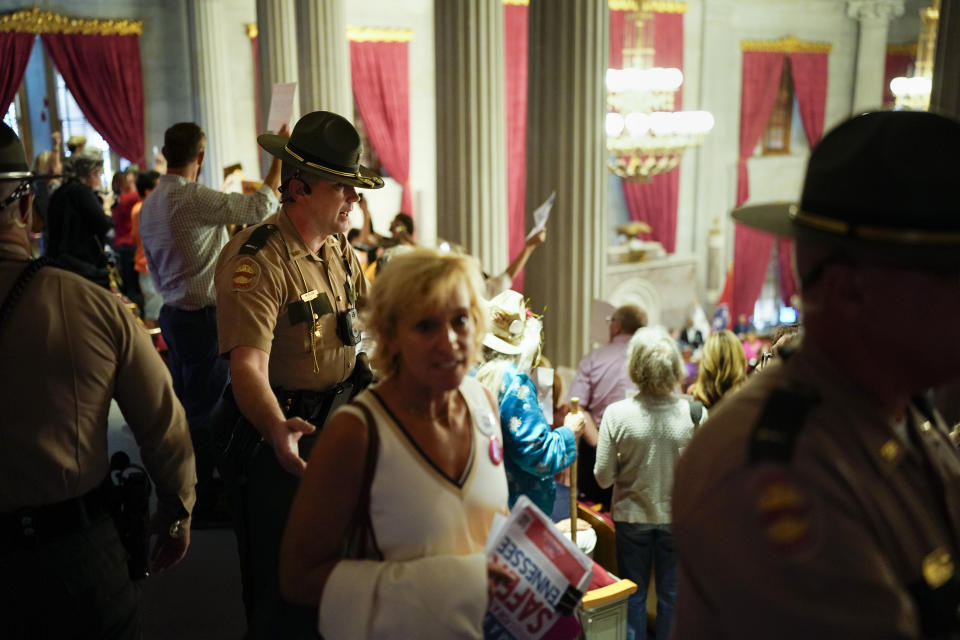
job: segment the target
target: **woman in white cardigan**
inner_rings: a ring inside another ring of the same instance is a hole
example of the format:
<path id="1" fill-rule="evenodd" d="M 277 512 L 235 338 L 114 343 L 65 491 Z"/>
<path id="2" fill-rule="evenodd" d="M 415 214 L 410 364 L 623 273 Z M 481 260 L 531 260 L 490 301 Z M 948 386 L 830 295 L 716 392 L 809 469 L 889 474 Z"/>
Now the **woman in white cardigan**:
<path id="1" fill-rule="evenodd" d="M 288 601 L 320 605 L 318 630 L 327 640 L 377 638 L 481 638 L 491 570 L 483 552 L 495 514 L 507 512 L 507 491 L 497 407 L 490 393 L 466 373 L 473 367 L 486 324 L 479 270 L 472 258 L 416 248 L 393 258 L 374 281 L 366 328 L 375 341 L 372 363 L 381 380 L 331 417 L 313 449 L 290 515 L 281 551 L 280 586 Z M 351 536 L 351 523 L 364 525 L 366 552 L 344 554 L 344 541 Z"/>
<path id="2" fill-rule="evenodd" d="M 639 391 L 634 397 L 611 404 L 605 411 L 600 428 L 594 472 L 599 486 L 605 488 L 613 485 L 612 515 L 615 525 L 619 577 L 633 580 L 639 588 L 628 600 L 628 639 L 643 640 L 646 636 L 646 595 L 653 567 L 658 600 L 657 609 L 656 639 L 669 638 L 676 590 L 674 543 L 670 528 L 670 497 L 676 461 L 693 434 L 695 418 L 705 417 L 705 410 L 693 407 L 690 398 L 673 393 L 683 381 L 685 373 L 682 358 L 674 340 L 660 327 L 639 329 L 631 339 L 628 349 L 628 372 Z"/>

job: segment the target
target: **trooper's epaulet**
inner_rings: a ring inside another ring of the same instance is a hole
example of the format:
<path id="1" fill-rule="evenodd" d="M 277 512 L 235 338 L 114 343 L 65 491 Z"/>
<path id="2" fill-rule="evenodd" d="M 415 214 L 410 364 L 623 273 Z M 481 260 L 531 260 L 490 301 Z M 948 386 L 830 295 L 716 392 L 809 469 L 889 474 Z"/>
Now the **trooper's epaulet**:
<path id="1" fill-rule="evenodd" d="M 255 228 L 238 252 L 238 255 L 254 255 L 260 251 L 266 244 L 272 234 L 278 230 L 277 225 L 267 223 Z"/>
<path id="2" fill-rule="evenodd" d="M 811 389 L 797 385 L 774 389 L 768 398 L 750 437 L 748 459 L 750 465 L 768 462 L 785 464 L 792 459 L 797 439 L 804 426 L 807 414 L 819 400 L 818 394 Z"/>

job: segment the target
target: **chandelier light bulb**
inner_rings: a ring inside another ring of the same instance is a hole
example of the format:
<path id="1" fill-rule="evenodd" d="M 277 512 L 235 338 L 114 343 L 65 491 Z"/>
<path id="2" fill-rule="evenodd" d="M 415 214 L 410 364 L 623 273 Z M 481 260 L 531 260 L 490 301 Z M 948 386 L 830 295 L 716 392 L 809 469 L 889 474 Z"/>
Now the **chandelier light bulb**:
<path id="1" fill-rule="evenodd" d="M 616 137 L 620 135 L 624 129 L 625 123 L 623 116 L 620 114 L 615 112 L 611 112 L 606 114 L 605 128 L 606 134 L 611 137 Z"/>
<path id="2" fill-rule="evenodd" d="M 930 94 L 932 86 L 930 79 L 922 76 L 916 77 L 897 77 L 892 79 L 889 85 L 892 93 L 899 98 L 910 96 L 917 96 Z"/>
<path id="3" fill-rule="evenodd" d="M 646 114 L 634 112 L 627 114 L 625 121 L 626 128 L 630 135 L 635 136 L 639 136 L 646 135 L 651 127 L 650 120 L 651 117 Z"/>

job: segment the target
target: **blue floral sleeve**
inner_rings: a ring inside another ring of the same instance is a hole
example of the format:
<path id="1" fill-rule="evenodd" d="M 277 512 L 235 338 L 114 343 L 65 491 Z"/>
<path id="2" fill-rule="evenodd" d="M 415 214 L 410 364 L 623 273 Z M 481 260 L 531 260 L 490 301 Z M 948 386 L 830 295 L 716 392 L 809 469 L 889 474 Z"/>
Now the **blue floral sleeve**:
<path id="1" fill-rule="evenodd" d="M 537 398 L 536 388 L 529 376 L 512 369 L 504 376 L 502 392 L 500 396 L 500 414 L 504 435 L 505 457 L 512 465 L 538 478 L 550 478 L 570 465 L 576 457 L 576 445 L 574 435 L 569 428 L 561 427 L 553 431 L 545 419 Z"/>

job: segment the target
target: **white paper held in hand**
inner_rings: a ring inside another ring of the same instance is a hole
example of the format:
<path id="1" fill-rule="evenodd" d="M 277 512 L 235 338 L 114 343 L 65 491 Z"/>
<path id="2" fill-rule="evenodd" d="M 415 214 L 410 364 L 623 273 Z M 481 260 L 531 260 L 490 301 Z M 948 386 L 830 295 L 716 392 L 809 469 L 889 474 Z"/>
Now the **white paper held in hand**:
<path id="1" fill-rule="evenodd" d="M 290 124 L 293 112 L 293 101 L 297 83 L 292 81 L 291 83 L 275 83 L 272 90 L 270 107 L 268 115 L 267 126 L 267 132 L 277 133 L 283 124 Z"/>
<path id="2" fill-rule="evenodd" d="M 544 229 L 549 218 L 551 210 L 554 204 L 556 197 L 555 191 L 538 207 L 533 212 L 534 225 L 526 237 L 526 240 L 528 240 Z"/>

